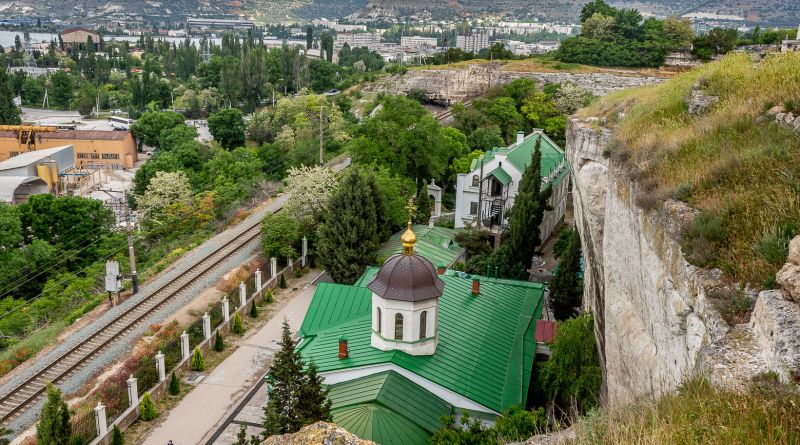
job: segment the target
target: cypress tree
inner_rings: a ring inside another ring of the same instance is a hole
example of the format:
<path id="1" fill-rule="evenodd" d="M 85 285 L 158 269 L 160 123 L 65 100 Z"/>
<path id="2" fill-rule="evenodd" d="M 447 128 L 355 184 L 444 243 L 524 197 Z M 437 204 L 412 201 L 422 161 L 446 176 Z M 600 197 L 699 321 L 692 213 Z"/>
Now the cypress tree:
<path id="1" fill-rule="evenodd" d="M 383 192 L 380 188 L 374 175 L 370 174 L 367 179 L 369 186 L 369 192 L 372 197 L 375 208 L 376 224 L 379 243 L 384 241 L 390 238 L 392 234 L 392 228 L 390 222 L 388 221 L 386 200 Z"/>
<path id="2" fill-rule="evenodd" d="M 37 426 L 37 445 L 68 445 L 70 441 L 72 430 L 68 406 L 63 400 L 61 390 L 49 383 L 46 390 L 47 396 L 47 400 L 42 410 L 40 420 Z"/>
<path id="3" fill-rule="evenodd" d="M 575 308 L 580 306 L 582 295 L 582 281 L 580 277 L 581 249 L 578 231 L 573 229 L 569 241 L 568 245 L 558 264 L 558 269 L 550 284 L 549 306 L 557 320 L 564 320 L 575 315 Z"/>
<path id="4" fill-rule="evenodd" d="M 282 289 L 286 289 L 287 287 L 287 285 L 284 272 L 282 273 L 280 277 L 279 286 Z"/>
<path id="5" fill-rule="evenodd" d="M 172 371 L 168 388 L 169 393 L 172 395 L 178 395 L 180 391 L 180 384 L 178 379 L 174 371 Z"/>
<path id="6" fill-rule="evenodd" d="M 281 350 L 276 354 L 268 376 L 268 391 L 269 397 L 265 412 L 264 429 L 265 427 L 265 436 L 295 432 L 299 430 L 302 425 L 302 420 L 299 415 L 298 408 L 300 392 L 304 382 L 303 367 L 300 353 L 296 351 L 288 322 L 284 320 L 282 331 Z"/>
<path id="7" fill-rule="evenodd" d="M 216 332 L 214 344 L 214 350 L 217 352 L 222 352 L 225 348 L 225 346 L 223 338 L 219 330 L 216 331 Z"/>
<path id="8" fill-rule="evenodd" d="M 241 335 L 245 332 L 245 328 L 243 324 L 242 320 L 238 312 L 234 315 L 233 321 L 232 319 L 231 332 L 232 332 L 237 335 Z"/>
<path id="9" fill-rule="evenodd" d="M 338 283 L 353 283 L 363 272 L 365 267 L 375 262 L 379 239 L 375 204 L 370 192 L 368 180 L 358 170 L 352 170 L 342 181 L 337 191 L 330 199 L 324 223 L 320 226 L 318 246 L 317 250 L 320 262 L 329 272 L 333 280 Z"/>
<path id="10" fill-rule="evenodd" d="M 6 69 L 0 69 L 0 125 L 13 125 L 21 123 L 20 110 L 13 102 L 15 96 L 13 92 L 10 79 L 5 70 Z"/>
<path id="11" fill-rule="evenodd" d="M 113 426 L 112 433 L 112 440 L 111 445 L 124 445 L 124 438 L 123 434 L 117 425 L 116 424 Z"/>
<path id="12" fill-rule="evenodd" d="M 139 412 L 140 418 L 144 421 L 151 421 L 157 417 L 157 412 L 153 401 L 149 393 L 145 393 L 141 400 L 139 404 Z"/>
<path id="13" fill-rule="evenodd" d="M 205 363 L 203 355 L 201 350 L 197 346 L 193 353 L 190 363 L 190 369 L 194 371 L 200 372 L 205 370 Z"/>
<path id="14" fill-rule="evenodd" d="M 258 316 L 258 310 L 255 302 L 254 300 L 251 304 L 249 312 L 249 316 L 252 318 L 257 318 Z"/>
<path id="15" fill-rule="evenodd" d="M 303 425 L 308 425 L 320 421 L 330 422 L 332 420 L 331 411 L 331 401 L 328 397 L 328 389 L 323 387 L 322 382 L 322 378 L 318 376 L 316 364 L 312 361 L 309 365 L 304 381 L 299 394 L 298 411 Z"/>

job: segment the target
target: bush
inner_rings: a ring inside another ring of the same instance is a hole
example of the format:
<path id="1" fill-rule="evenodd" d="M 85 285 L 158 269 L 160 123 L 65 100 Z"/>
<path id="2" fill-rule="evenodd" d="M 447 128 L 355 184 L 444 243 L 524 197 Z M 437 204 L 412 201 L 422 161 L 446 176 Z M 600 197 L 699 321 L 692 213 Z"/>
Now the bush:
<path id="1" fill-rule="evenodd" d="M 142 421 L 151 421 L 157 417 L 157 413 L 155 405 L 149 393 L 145 393 L 141 400 L 139 404 L 139 415 Z"/>
<path id="2" fill-rule="evenodd" d="M 214 350 L 217 352 L 222 352 L 225 348 L 225 346 L 223 338 L 220 331 L 218 329 L 216 332 L 214 344 Z M 238 312 L 237 315 L 235 316 L 238 316 Z"/>
<path id="3" fill-rule="evenodd" d="M 174 371 L 171 374 L 168 390 L 169 394 L 174 395 L 178 395 L 180 391 L 180 384 L 178 379 Z"/>
<path id="4" fill-rule="evenodd" d="M 520 406 L 516 406 L 510 408 L 503 412 L 501 417 L 497 421 L 494 428 L 501 443 L 520 441 L 524 441 L 532 436 L 545 432 L 547 425 L 547 417 L 543 408 L 528 411 Z"/>
<path id="5" fill-rule="evenodd" d="M 285 278 L 285 274 L 281 274 L 281 275 L 279 283 L 279 287 L 282 289 L 286 289 L 287 287 L 286 279 Z"/>
<path id="6" fill-rule="evenodd" d="M 123 434 L 117 425 L 116 424 L 113 426 L 112 433 L 112 440 L 111 445 L 124 445 L 124 438 Z"/>
<path id="7" fill-rule="evenodd" d="M 203 355 L 201 350 L 197 346 L 193 353 L 190 364 L 190 369 L 194 371 L 200 372 L 205 370 L 205 363 Z"/>
<path id="8" fill-rule="evenodd" d="M 249 312 L 249 316 L 252 318 L 257 318 L 258 316 L 258 309 L 256 304 L 255 301 L 252 301 Z"/>
<path id="9" fill-rule="evenodd" d="M 237 335 L 241 335 L 245 332 L 245 328 L 242 321 L 241 316 L 240 318 L 238 311 L 234 316 L 231 327 L 231 332 Z"/>
<path id="10" fill-rule="evenodd" d="M 266 296 L 264 297 L 264 301 L 268 304 L 273 302 L 273 294 L 271 288 L 269 291 L 268 289 Z"/>

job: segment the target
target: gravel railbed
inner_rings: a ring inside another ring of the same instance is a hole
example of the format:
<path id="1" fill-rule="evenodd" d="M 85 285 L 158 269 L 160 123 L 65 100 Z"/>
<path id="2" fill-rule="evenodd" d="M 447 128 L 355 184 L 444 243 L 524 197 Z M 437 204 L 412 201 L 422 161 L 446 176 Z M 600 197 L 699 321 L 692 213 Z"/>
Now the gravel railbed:
<path id="1" fill-rule="evenodd" d="M 140 287 L 139 293 L 101 315 L 98 319 L 72 335 L 34 364 L 9 380 L 0 390 L 0 397 L 5 395 L 54 361 L 72 347 L 84 340 L 121 313 L 128 311 L 161 287 L 184 274 L 204 257 L 226 245 L 267 214 L 279 210 L 286 202 L 288 195 L 282 195 L 275 198 L 272 203 L 257 210 L 253 214 L 237 225 L 211 238 L 183 257 L 159 276 Z M 57 384 L 67 394 L 77 390 L 100 370 L 130 350 L 138 339 L 149 329 L 149 325 L 162 322 L 193 299 L 200 293 L 220 280 L 226 273 L 244 262 L 260 249 L 260 239 L 256 238 L 225 259 L 212 271 L 190 286 L 176 298 L 165 304 L 161 308 L 151 315 L 136 329 L 130 332 L 97 355 L 91 362 Z M 22 431 L 36 420 L 44 402 L 42 398 L 6 426 L 16 431 Z"/>

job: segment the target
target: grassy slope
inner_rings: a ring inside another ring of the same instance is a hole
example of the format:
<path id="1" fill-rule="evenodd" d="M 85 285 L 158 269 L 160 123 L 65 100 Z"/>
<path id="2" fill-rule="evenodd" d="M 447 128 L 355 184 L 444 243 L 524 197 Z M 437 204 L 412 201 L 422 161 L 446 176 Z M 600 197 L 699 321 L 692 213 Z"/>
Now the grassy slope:
<path id="1" fill-rule="evenodd" d="M 800 444 L 800 395 L 795 387 L 779 384 L 775 375 L 764 375 L 745 392 L 736 392 L 715 387 L 700 377 L 687 383 L 675 393 L 663 396 L 657 400 L 647 400 L 606 412 L 599 412 L 582 419 L 577 422 L 575 443 L 620 445 L 637 444 L 684 444 L 721 445 L 744 444 Z"/>
<path id="2" fill-rule="evenodd" d="M 701 266 L 719 267 L 732 276 L 758 285 L 771 286 L 775 273 L 785 260 L 786 245 L 791 236 L 800 233 L 800 136 L 768 119 L 757 121 L 772 106 L 792 102 L 800 105 L 800 53 L 776 56 L 757 64 L 744 55 L 733 55 L 678 76 L 662 85 L 621 92 L 605 97 L 581 112 L 582 116 L 600 116 L 617 131 L 608 152 L 617 160 L 626 163 L 641 189 L 637 197 L 641 206 L 649 207 L 669 197 L 685 200 L 702 214 L 686 233 L 685 247 L 689 261 Z M 693 86 L 700 79 L 708 93 L 721 97 L 718 105 L 704 115 L 692 118 L 688 113 L 686 101 Z"/>

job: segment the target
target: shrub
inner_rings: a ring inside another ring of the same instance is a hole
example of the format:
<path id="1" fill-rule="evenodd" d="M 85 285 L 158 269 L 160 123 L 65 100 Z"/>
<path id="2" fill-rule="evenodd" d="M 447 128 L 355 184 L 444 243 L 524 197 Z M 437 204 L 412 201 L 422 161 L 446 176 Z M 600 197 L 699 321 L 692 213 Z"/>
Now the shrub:
<path id="1" fill-rule="evenodd" d="M 501 443 L 520 441 L 524 441 L 534 435 L 543 433 L 547 426 L 547 417 L 543 408 L 528 411 L 520 406 L 516 406 L 510 408 L 503 412 L 501 417 L 498 418 L 494 428 Z"/>
<path id="2" fill-rule="evenodd" d="M 273 294 L 271 288 L 269 291 L 268 289 L 266 296 L 264 297 L 264 301 L 268 304 L 273 302 Z"/>
<path id="3" fill-rule="evenodd" d="M 234 316 L 231 327 L 231 332 L 237 335 L 241 335 L 245 332 L 245 328 L 242 321 L 241 316 L 240 318 L 238 311 Z"/>
<path id="4" fill-rule="evenodd" d="M 178 395 L 180 391 L 180 384 L 178 379 L 174 371 L 171 374 L 168 390 L 169 394 L 174 395 Z"/>
<path id="5" fill-rule="evenodd" d="M 113 426 L 112 433 L 112 440 L 111 445 L 124 445 L 124 438 L 123 434 L 117 425 L 116 424 Z"/>
<path id="6" fill-rule="evenodd" d="M 220 331 L 218 329 L 216 332 L 214 343 L 214 350 L 217 352 L 222 352 L 225 348 L 225 346 L 223 338 Z M 237 315 L 238 317 L 238 312 Z"/>
<path id="7" fill-rule="evenodd" d="M 249 316 L 252 318 L 257 318 L 258 316 L 258 309 L 256 304 L 254 300 L 251 304 L 249 312 Z"/>
<path id="8" fill-rule="evenodd" d="M 190 366 L 191 370 L 199 372 L 205 370 L 205 363 L 203 355 L 201 350 L 197 346 L 194 351 L 191 359 Z"/>
<path id="9" fill-rule="evenodd" d="M 285 274 L 282 273 L 280 279 L 279 283 L 279 287 L 282 289 L 286 289 L 287 287 L 286 279 L 285 278 Z"/>
<path id="10" fill-rule="evenodd" d="M 157 417 L 157 413 L 155 405 L 149 393 L 145 393 L 141 400 L 139 404 L 139 412 L 140 418 L 144 421 L 151 421 Z"/>

